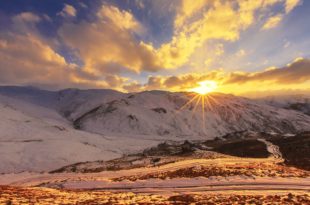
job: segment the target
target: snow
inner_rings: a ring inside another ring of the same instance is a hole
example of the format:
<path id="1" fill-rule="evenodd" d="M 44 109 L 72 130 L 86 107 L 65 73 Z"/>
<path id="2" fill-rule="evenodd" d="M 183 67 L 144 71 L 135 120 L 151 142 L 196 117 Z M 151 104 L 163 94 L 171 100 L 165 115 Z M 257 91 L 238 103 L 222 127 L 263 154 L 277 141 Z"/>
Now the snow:
<path id="1" fill-rule="evenodd" d="M 98 173 L 61 173 L 57 174 L 39 173 L 25 173 L 0 175 L 0 184 L 20 186 L 36 186 L 43 185 L 47 187 L 61 187 L 69 189 L 100 189 L 108 191 L 127 192 L 125 191 L 136 192 L 154 192 L 169 193 L 177 191 L 184 192 L 207 191 L 215 191 L 236 190 L 240 189 L 245 190 L 270 190 L 274 189 L 283 190 L 309 190 L 310 182 L 310 177 L 287 177 L 275 176 L 271 177 L 265 176 L 255 176 L 237 175 L 233 176 L 191 177 L 185 177 L 167 178 L 163 180 L 158 178 L 152 178 L 143 180 L 129 181 L 128 180 L 114 181 L 111 179 L 126 176 L 138 176 L 142 174 L 146 174 L 177 170 L 183 168 L 216 165 L 225 169 L 225 165 L 230 165 L 235 164 L 239 166 L 252 164 L 253 165 L 257 163 L 258 168 L 260 163 L 268 163 L 275 166 L 277 161 L 271 158 L 267 159 L 237 158 L 234 157 L 230 158 L 222 158 L 209 160 L 205 159 L 197 159 L 181 161 L 157 167 L 141 168 L 117 171 L 106 171 Z"/>
<path id="2" fill-rule="evenodd" d="M 209 105 L 205 107 L 205 122 L 202 116 L 203 111 L 201 104 L 198 104 L 197 109 L 193 112 L 195 101 L 180 110 L 183 105 L 190 101 L 192 97 L 182 93 L 164 93 L 144 92 L 136 94 L 134 98 L 118 100 L 111 103 L 105 103 L 95 111 L 89 113 L 78 119 L 78 123 L 81 129 L 91 132 L 103 134 L 120 133 L 137 135 L 141 134 L 148 135 L 159 135 L 164 136 L 169 139 L 175 136 L 186 139 L 211 139 L 231 132 L 247 130 L 283 133 L 310 130 L 310 117 L 299 112 L 273 107 L 253 100 L 229 95 L 219 94 L 210 94 Z M 155 112 L 156 107 L 166 110 L 166 113 Z"/>
<path id="3" fill-rule="evenodd" d="M 9 102 L 15 102 L 1 95 L 0 99 L 5 100 L 6 103 L 0 103 L 0 173 L 18 172 L 25 171 L 49 171 L 70 164 L 79 162 L 99 160 L 107 160 L 119 157 L 126 153 L 141 151 L 142 147 L 155 146 L 159 142 L 145 139 L 135 140 L 135 138 L 119 136 L 103 136 L 73 129 L 69 122 L 57 115 L 57 113 L 38 106 L 32 106 L 28 103 L 24 108 L 18 103 L 13 106 L 6 104 Z M 31 116 L 26 113 L 35 110 Z M 38 118 L 39 115 L 43 118 Z"/>
<path id="4" fill-rule="evenodd" d="M 260 101 L 275 107 L 288 109 L 301 111 L 302 112 L 308 115 L 310 115 L 310 94 L 299 94 L 295 95 L 291 95 L 275 96 L 269 96 L 258 100 Z"/>
<path id="5" fill-rule="evenodd" d="M 205 109 L 205 122 L 202 126 L 202 108 L 199 104 L 194 112 L 194 102 L 180 110 L 183 105 L 191 99 L 188 93 L 173 93 L 161 91 L 152 91 L 130 94 L 126 94 L 110 90 L 86 90 L 70 89 L 59 91 L 47 91 L 26 87 L 0 87 L 0 173 L 6 173 L 28 171 L 38 172 L 43 171 L 50 171 L 71 164 L 79 162 L 113 159 L 129 153 L 139 152 L 167 140 L 176 141 L 210 139 L 232 132 L 245 130 L 293 133 L 297 131 L 310 130 L 310 117 L 299 112 L 273 107 L 257 101 L 239 97 L 217 93 L 210 95 L 209 105 Z M 80 123 L 80 130 L 74 129 L 73 122 Z M 156 108 L 160 108 L 161 112 L 157 112 Z M 92 112 L 93 108 L 99 108 Z"/>
<path id="6" fill-rule="evenodd" d="M 284 160 L 282 158 L 282 153 L 280 151 L 279 147 L 264 139 L 257 139 L 260 141 L 265 143 L 267 147 L 267 151 L 272 154 L 272 158 L 273 157 L 276 159 Z"/>

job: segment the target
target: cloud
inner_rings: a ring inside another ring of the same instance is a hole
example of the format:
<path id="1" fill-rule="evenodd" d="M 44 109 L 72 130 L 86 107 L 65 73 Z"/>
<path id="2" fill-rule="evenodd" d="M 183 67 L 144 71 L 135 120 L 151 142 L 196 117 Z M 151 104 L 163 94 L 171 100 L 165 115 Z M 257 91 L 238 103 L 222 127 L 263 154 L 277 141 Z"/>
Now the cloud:
<path id="1" fill-rule="evenodd" d="M 25 33 L 32 32 L 37 32 L 36 26 L 37 24 L 38 23 L 42 21 L 41 17 L 34 13 L 30 12 L 23 12 L 21 13 L 16 15 L 12 17 L 12 23 L 11 27 L 14 31 L 15 32 Z"/>
<path id="2" fill-rule="evenodd" d="M 226 72 L 222 70 L 216 70 L 201 74 L 197 73 L 191 73 L 179 75 L 165 76 L 151 76 L 146 84 L 132 83 L 123 85 L 123 89 L 129 91 L 136 91 L 157 89 L 158 90 L 183 91 L 190 91 L 192 88 L 197 87 L 199 82 L 207 80 L 215 81 L 219 84 L 217 92 L 231 93 L 239 95 L 245 95 L 249 96 L 250 93 L 258 93 L 268 95 L 268 93 L 276 92 L 279 93 L 282 91 L 295 89 L 301 91 L 310 91 L 310 59 L 296 59 L 293 63 L 281 68 L 272 67 L 260 72 L 241 72 L 243 71 Z"/>
<path id="3" fill-rule="evenodd" d="M 140 83 L 136 82 L 130 82 L 132 83 L 128 83 L 124 85 L 123 84 L 123 88 L 122 86 L 123 90 L 130 92 L 139 92 L 143 90 L 143 87 Z"/>
<path id="4" fill-rule="evenodd" d="M 273 16 L 268 19 L 265 23 L 262 28 L 263 30 L 267 30 L 275 27 L 280 23 L 283 17 L 280 13 L 279 15 Z"/>
<path id="5" fill-rule="evenodd" d="M 2 30 L 0 33 L 0 83 L 5 84 L 52 84 L 54 85 L 59 84 L 62 86 L 68 85 L 70 78 L 76 71 L 76 65 L 67 63 L 64 57 L 57 53 L 51 45 L 39 35 L 36 26 L 42 19 L 36 14 L 29 12 L 23 12 L 12 17 L 12 26 L 6 30 Z"/>
<path id="6" fill-rule="evenodd" d="M 285 5 L 285 9 L 286 13 L 287 13 L 291 12 L 294 8 L 302 3 L 302 1 L 300 0 L 286 0 Z"/>
<path id="7" fill-rule="evenodd" d="M 135 82 L 134 83 L 126 84 L 123 86 L 124 90 L 131 92 L 133 91 L 142 90 L 160 90 L 181 91 L 187 91 L 196 86 L 198 86 L 198 83 L 205 80 L 209 80 L 220 81 L 222 77 L 223 73 L 221 70 L 214 70 L 216 71 L 211 71 L 207 73 L 203 74 L 194 73 L 184 74 L 176 76 L 150 76 L 146 84 L 139 84 Z"/>
<path id="8" fill-rule="evenodd" d="M 115 75 L 107 75 L 105 78 L 105 82 L 107 83 L 109 87 L 112 87 L 117 88 L 123 85 L 123 84 L 129 79 L 125 78 Z"/>
<path id="9" fill-rule="evenodd" d="M 49 15 L 45 14 L 43 14 L 43 17 L 46 21 L 51 22 L 53 21 Z"/>
<path id="10" fill-rule="evenodd" d="M 13 21 L 16 23 L 26 22 L 35 23 L 39 22 L 42 19 L 39 16 L 31 12 L 23 12 L 13 17 Z"/>
<path id="11" fill-rule="evenodd" d="M 65 23 L 60 29 L 59 33 L 64 43 L 77 53 L 78 57 L 83 61 L 85 65 L 83 69 L 95 75 L 100 75 L 113 72 L 117 73 L 130 71 L 137 73 L 144 71 L 156 72 L 165 69 L 177 69 L 188 64 L 191 57 L 200 48 L 208 42 L 213 40 L 230 41 L 235 41 L 239 39 L 240 32 L 244 30 L 254 23 L 254 18 L 257 12 L 281 2 L 283 0 L 266 0 L 248 1 L 240 0 L 235 2 L 231 1 L 224 1 L 202 0 L 195 1 L 183 0 L 177 9 L 174 24 L 175 28 L 171 40 L 156 47 L 151 43 L 139 40 L 139 36 L 145 29 L 142 24 L 138 21 L 130 11 L 122 10 L 112 5 L 104 4 L 97 10 L 97 19 L 91 22 L 85 21 Z M 224 53 L 223 46 L 215 49 L 216 56 Z"/>
<path id="12" fill-rule="evenodd" d="M 292 63 L 282 68 L 278 68 L 268 69 L 264 71 L 260 72 L 254 73 L 239 72 L 231 73 L 229 77 L 225 82 L 226 84 L 230 84 L 234 83 L 241 84 L 257 81 L 261 82 L 262 81 L 268 81 L 273 82 L 279 84 L 294 84 L 303 83 L 310 80 L 310 60 L 308 59 L 298 59 Z"/>
<path id="13" fill-rule="evenodd" d="M 183 1 L 176 15 L 175 24 L 176 28 L 171 41 L 161 45 L 157 51 L 158 56 L 161 61 L 161 65 L 166 68 L 176 68 L 184 65 L 188 63 L 190 59 L 200 47 L 204 46 L 207 42 L 215 40 L 227 41 L 232 42 L 238 40 L 241 32 L 255 23 L 254 18 L 259 15 L 267 15 L 266 9 L 282 1 L 283 0 L 265 0 L 247 1 L 243 0 L 233 1 L 213 1 Z M 189 6 L 187 11 L 185 5 Z"/>
<path id="14" fill-rule="evenodd" d="M 79 4 L 79 6 L 85 9 L 89 7 L 84 3 L 82 2 L 77 3 Z"/>
<path id="15" fill-rule="evenodd" d="M 1 72 L 0 81 L 4 83 L 19 83 L 23 84 L 32 82 L 43 83 L 66 82 L 68 76 L 66 72 L 70 72 L 72 68 L 71 65 L 67 64 L 64 58 L 58 54 L 49 46 L 35 36 L 29 35 L 11 34 L 13 33 L 3 34 L 3 32 L 0 36 L 0 68 Z"/>
<path id="16" fill-rule="evenodd" d="M 188 18 L 192 17 L 192 15 L 196 13 L 202 9 L 204 7 L 212 1 L 208 0 L 194 0 L 196 1 L 188 0 L 181 0 L 181 4 L 179 9 L 178 10 L 174 23 L 174 25 L 176 28 L 180 28 L 185 22 Z"/>
<path id="17" fill-rule="evenodd" d="M 144 5 L 143 0 L 135 0 L 135 2 L 136 6 L 140 9 L 144 9 L 145 7 L 145 3 Z"/>
<path id="18" fill-rule="evenodd" d="M 118 27 L 123 30 L 132 30 L 138 32 L 136 31 L 140 29 L 140 23 L 136 20 L 132 14 L 124 10 L 120 10 L 116 7 L 115 6 L 103 5 L 99 11 L 97 12 L 97 16 L 102 20 L 106 20 L 110 23 Z"/>
<path id="19" fill-rule="evenodd" d="M 148 78 L 148 81 L 146 85 L 145 84 L 145 89 L 148 90 L 153 90 L 160 89 L 162 86 L 162 78 L 159 76 L 152 76 Z"/>
<path id="20" fill-rule="evenodd" d="M 52 40 L 46 39 L 39 35 L 35 24 L 41 20 L 36 14 L 26 12 L 28 13 L 22 13 L 12 17 L 13 25 L 12 24 L 13 29 L 2 30 L 0 33 L 0 84 L 36 85 L 38 86 L 56 89 L 68 87 L 91 88 L 108 88 L 119 89 L 128 79 L 122 77 L 117 75 L 109 74 L 102 76 L 96 76 L 86 72 L 77 65 L 72 63 L 68 63 L 64 57 L 57 52 Z"/>
<path id="21" fill-rule="evenodd" d="M 62 19 L 57 30 L 57 36 L 50 37 L 43 37 L 40 33 L 37 24 L 44 20 L 52 21 L 46 14 L 37 14 L 30 12 L 24 12 L 12 17 L 12 28 L 0 31 L 0 83 L 34 84 L 57 84 L 61 87 L 89 87 L 110 88 L 133 91 L 154 89 L 179 90 L 187 90 L 197 85 L 197 82 L 204 80 L 214 80 L 225 86 L 236 86 L 247 83 L 256 83 L 261 80 L 267 83 L 288 84 L 304 83 L 309 75 L 306 74 L 305 67 L 295 65 L 307 60 L 297 61 L 284 68 L 277 68 L 256 73 L 238 72 L 226 72 L 219 70 L 208 72 L 166 76 L 157 75 L 154 73 L 164 70 L 181 68 L 190 70 L 193 64 L 202 69 L 197 61 L 191 61 L 195 57 L 200 57 L 204 67 L 215 64 L 217 58 L 225 53 L 225 42 L 236 42 L 240 37 L 241 33 L 257 23 L 256 18 L 263 19 L 270 17 L 262 28 L 267 29 L 277 26 L 283 17 L 301 2 L 300 1 L 286 0 L 259 0 L 253 1 L 241 0 L 231 1 L 199 0 L 195 1 L 187 0 L 169 2 L 165 1 L 155 1 L 149 4 L 136 0 L 135 4 L 139 5 L 141 12 L 147 10 L 145 6 L 158 4 L 156 8 L 166 9 L 160 12 L 148 11 L 147 15 L 155 18 L 160 17 L 149 15 L 160 14 L 169 11 L 169 15 L 175 15 L 171 22 L 172 36 L 162 43 L 153 43 L 146 41 L 148 32 L 148 25 L 144 25 L 145 19 L 138 20 L 131 10 L 125 10 L 111 4 L 105 3 L 96 8 L 92 16 L 84 19 L 76 18 L 72 21 Z M 142 72 L 153 72 L 146 83 L 142 84 L 121 76 L 129 72 L 133 75 L 138 75 Z M 59 15 L 66 17 L 73 17 L 77 16 L 77 9 L 66 3 Z M 69 63 L 65 58 L 68 49 L 78 60 L 78 64 Z M 245 47 L 246 51 L 242 49 L 232 54 L 232 58 L 242 57 L 252 51 Z M 284 6 L 286 12 L 272 9 L 275 5 Z M 289 72 L 294 64 L 296 73 Z M 165 71 L 162 73 L 170 73 L 173 71 Z M 85 6 L 80 5 L 80 9 Z M 299 73 L 304 75 L 299 77 Z"/>
<path id="22" fill-rule="evenodd" d="M 289 48 L 287 47 L 291 46 L 291 42 L 286 40 L 285 41 L 283 47 L 285 48 Z"/>
<path id="23" fill-rule="evenodd" d="M 240 49 L 239 51 L 238 49 L 238 53 L 237 51 L 235 55 L 238 57 L 244 57 L 246 55 L 246 51 L 244 49 Z"/>
<path id="24" fill-rule="evenodd" d="M 77 13 L 76 9 L 71 5 L 67 4 L 65 4 L 61 12 L 57 13 L 63 17 L 75 17 Z"/>
<path id="25" fill-rule="evenodd" d="M 137 73 L 143 70 L 150 71 L 156 71 L 160 69 L 154 49 L 151 45 L 137 41 L 134 35 L 138 35 L 139 30 L 136 30 L 141 24 L 128 12 L 120 10 L 113 6 L 103 5 L 97 14 L 98 18 L 96 21 L 92 22 L 82 21 L 78 23 L 65 23 L 59 30 L 59 34 L 63 42 L 73 50 L 75 50 L 79 58 L 83 61 L 84 65 L 83 70 L 98 76 L 108 73 L 118 73 L 122 71 L 129 71 Z"/>
<path id="26" fill-rule="evenodd" d="M 0 83 L 2 84 L 35 85 L 54 89 L 58 89 L 68 87 L 91 88 L 108 88 L 119 89 L 128 79 L 115 75 L 108 75 L 103 78 L 90 75 L 79 69 L 77 65 L 66 62 L 65 58 L 55 51 L 49 44 L 39 37 L 32 34 L 23 35 L 15 33 L 0 33 Z"/>
<path id="27" fill-rule="evenodd" d="M 175 28 L 171 40 L 155 47 L 152 43 L 141 41 L 139 37 L 145 30 L 144 26 L 140 23 L 130 11 L 120 9 L 115 6 L 106 3 L 101 6 L 96 13 L 97 19 L 90 22 L 83 20 L 79 22 L 68 22 L 61 26 L 58 32 L 63 42 L 72 49 L 84 64 L 83 70 L 97 76 L 112 73 L 114 74 L 128 71 L 138 73 L 145 71 L 155 72 L 165 69 L 177 69 L 188 64 L 191 57 L 200 48 L 208 42 L 213 40 L 230 41 L 235 41 L 239 39 L 240 32 L 244 30 L 253 24 L 256 13 L 262 10 L 282 1 L 283 0 L 266 0 L 248 1 L 240 0 L 235 2 L 229 1 L 215 1 L 211 0 L 195 1 L 183 0 L 177 9 L 174 24 Z M 224 53 L 223 44 L 220 42 L 221 47 L 215 48 L 215 55 L 219 56 Z"/>
<path id="28" fill-rule="evenodd" d="M 282 20 L 284 16 L 284 14 L 280 14 L 282 13 L 275 15 L 274 15 L 267 19 L 267 20 L 263 26 L 262 29 L 265 30 L 273 28 L 277 26 Z M 301 0 L 286 0 L 284 4 L 285 9 L 285 13 L 287 14 L 291 12 L 294 8 L 301 4 Z M 278 0 L 274 0 L 276 1 Z"/>
<path id="29" fill-rule="evenodd" d="M 192 73 L 168 76 L 153 75 L 149 77 L 147 83 L 142 84 L 119 75 L 120 71 L 125 69 L 138 73 L 147 68 L 160 69 L 159 65 L 151 63 L 158 61 L 157 55 L 158 50 L 154 49 L 152 45 L 137 41 L 133 36 L 134 28 L 140 23 L 124 11 L 119 10 L 115 13 L 111 14 L 114 9 L 109 8 L 109 12 L 102 12 L 95 23 L 85 21 L 76 23 L 66 22 L 59 31 L 62 40 L 76 52 L 85 61 L 82 66 L 69 63 L 61 56 L 50 42 L 27 29 L 27 33 L 16 32 L 12 31 L 0 32 L 0 80 L 1 84 L 45 85 L 54 88 L 72 87 L 87 88 L 111 88 L 123 91 L 137 91 L 157 89 L 175 91 L 187 91 L 196 86 L 198 82 L 206 80 L 213 80 L 219 83 L 219 92 L 240 94 L 255 90 L 259 91 L 278 90 L 291 88 L 302 89 L 310 89 L 310 59 L 298 59 L 285 67 L 268 69 L 260 72 L 226 72 L 222 70 L 216 70 L 203 73 Z M 38 20 L 31 15 L 18 15 L 14 17 L 16 24 L 24 23 L 32 28 Z M 244 55 L 245 51 L 241 49 L 236 54 Z M 117 18 L 109 20 L 114 14 Z M 126 21 L 122 18 L 131 19 L 130 21 Z M 119 18 L 120 23 L 114 22 Z"/>

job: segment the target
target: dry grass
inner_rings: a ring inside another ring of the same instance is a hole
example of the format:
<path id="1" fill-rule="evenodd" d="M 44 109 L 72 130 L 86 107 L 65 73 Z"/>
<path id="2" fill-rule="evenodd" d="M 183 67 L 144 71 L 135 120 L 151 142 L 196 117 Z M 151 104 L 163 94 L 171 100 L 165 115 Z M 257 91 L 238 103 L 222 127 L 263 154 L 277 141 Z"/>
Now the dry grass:
<path id="1" fill-rule="evenodd" d="M 4 187 L 0 187 L 0 204 L 9 205 L 31 204 L 36 205 L 49 205 L 53 204 L 70 205 L 86 205 L 109 204 L 131 204 L 135 203 L 140 204 L 166 204 L 163 202 L 167 199 L 157 195 L 138 195 L 131 193 L 118 193 L 100 192 L 82 191 L 62 190 L 58 190 L 43 188 L 30 188 L 10 187 L 6 186 Z"/>
<path id="2" fill-rule="evenodd" d="M 119 181 L 128 180 L 133 181 L 140 180 L 144 180 L 152 178 L 164 179 L 173 178 L 185 178 L 204 177 L 219 176 L 223 177 L 236 176 L 240 176 L 240 175 L 252 177 L 297 177 L 304 178 L 310 176 L 310 172 L 292 167 L 283 166 L 278 164 L 269 163 L 253 162 L 253 163 L 238 165 L 240 164 L 225 164 L 221 165 L 217 164 L 212 164 L 204 166 L 202 165 L 190 167 L 181 168 L 176 170 L 170 171 L 165 171 L 159 172 L 149 173 L 142 175 L 123 176 L 117 178 L 113 178 L 112 181 Z"/>
<path id="3" fill-rule="evenodd" d="M 0 186 L 0 204 L 9 205 L 31 204 L 32 205 L 77 205 L 120 204 L 167 204 L 167 205 L 172 204 L 211 204 L 209 205 L 218 204 L 294 204 L 303 205 L 310 204 L 310 196 L 306 194 L 294 194 L 278 195 L 274 194 L 266 195 L 253 195 L 231 194 L 205 194 L 181 195 L 165 196 L 149 194 L 136 194 L 128 192 L 126 193 L 111 193 L 107 192 L 60 190 L 41 188 L 27 188 Z"/>

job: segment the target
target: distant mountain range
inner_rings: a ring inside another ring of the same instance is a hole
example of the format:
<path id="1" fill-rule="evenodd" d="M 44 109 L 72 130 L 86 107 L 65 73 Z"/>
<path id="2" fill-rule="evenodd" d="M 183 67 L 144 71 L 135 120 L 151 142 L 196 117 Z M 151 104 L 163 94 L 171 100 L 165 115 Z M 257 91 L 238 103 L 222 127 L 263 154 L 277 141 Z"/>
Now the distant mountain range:
<path id="1" fill-rule="evenodd" d="M 290 103 L 280 104 L 281 100 L 270 99 L 256 100 L 218 93 L 213 93 L 206 96 L 204 106 L 193 93 L 180 92 L 148 91 L 137 93 L 123 93 L 111 90 L 89 90 L 69 89 L 58 91 L 47 91 L 31 87 L 1 86 L 0 91 L 0 164 L 1 162 L 0 172 L 33 171 L 51 170 L 70 164 L 83 161 L 108 160 L 130 153 L 140 151 L 168 140 L 180 141 L 185 140 L 200 140 L 213 139 L 230 133 L 247 130 L 251 131 L 275 133 L 297 133 L 310 130 L 310 117 L 307 109 L 297 109 Z M 309 106 L 309 101 L 305 101 L 306 107 Z M 300 103 L 297 98 L 294 103 Z"/>

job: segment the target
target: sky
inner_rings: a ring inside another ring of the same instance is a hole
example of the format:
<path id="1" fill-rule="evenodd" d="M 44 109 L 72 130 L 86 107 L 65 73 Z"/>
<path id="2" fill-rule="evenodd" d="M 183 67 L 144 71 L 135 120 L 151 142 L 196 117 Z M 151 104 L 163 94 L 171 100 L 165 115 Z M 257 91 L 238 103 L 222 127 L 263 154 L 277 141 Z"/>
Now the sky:
<path id="1" fill-rule="evenodd" d="M 124 92 L 136 92 L 147 90 L 188 91 L 196 87 L 203 81 L 214 81 L 218 85 L 215 91 L 247 96 L 256 96 L 277 94 L 310 93 L 310 1 L 302 0 L 153 0 L 65 0 L 14 0 L 4 1 L 0 1 L 0 85 L 21 85 L 34 86 L 50 90 L 69 88 L 93 89 L 95 88 L 114 89 Z"/>

